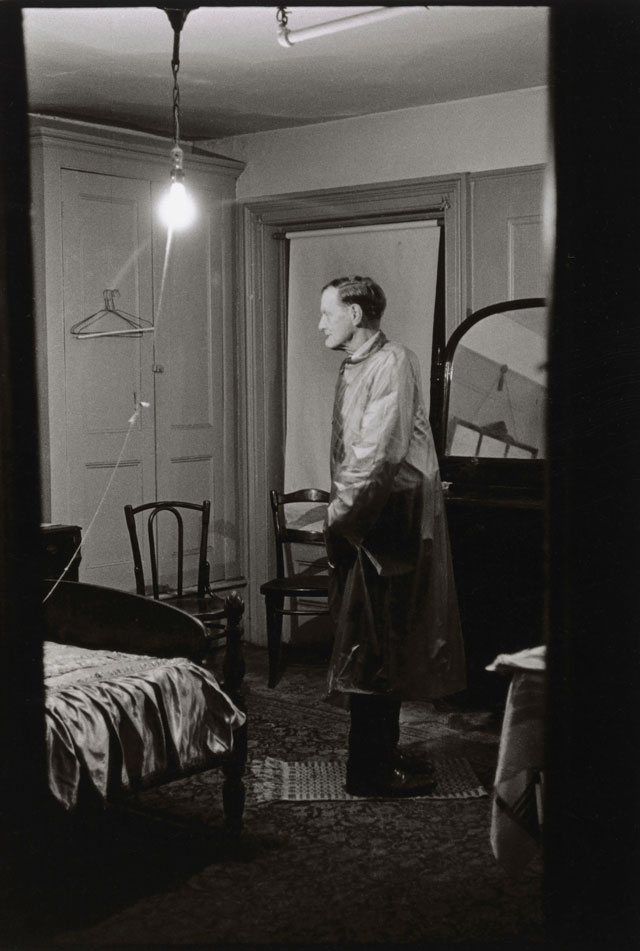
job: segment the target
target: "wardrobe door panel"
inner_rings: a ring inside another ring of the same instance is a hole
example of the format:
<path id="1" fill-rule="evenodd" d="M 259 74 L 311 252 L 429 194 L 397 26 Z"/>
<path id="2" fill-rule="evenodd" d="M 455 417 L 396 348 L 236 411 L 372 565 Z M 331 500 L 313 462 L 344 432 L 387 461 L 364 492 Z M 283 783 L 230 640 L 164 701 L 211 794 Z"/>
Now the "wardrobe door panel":
<path id="1" fill-rule="evenodd" d="M 154 234 L 154 278 L 156 297 L 155 409 L 159 498 L 175 498 L 191 501 L 212 500 L 212 514 L 209 539 L 209 558 L 212 582 L 223 584 L 226 578 L 237 577 L 238 498 L 235 382 L 227 384 L 237 356 L 229 336 L 230 304 L 230 229 L 222 197 L 190 176 L 189 185 L 198 207 L 197 219 L 189 229 L 170 235 L 157 222 Z M 187 552 L 188 580 L 194 580 L 197 563 L 197 546 L 192 545 Z M 162 187 L 155 186 L 156 202 Z"/>
<path id="2" fill-rule="evenodd" d="M 71 333 L 72 326 L 105 308 L 104 291 L 118 292 L 112 298 L 114 308 L 153 323 L 150 193 L 150 183 L 111 176 L 61 169 L 63 251 L 65 403 L 67 434 L 66 481 L 68 518 L 83 527 L 83 554 L 79 577 L 85 581 L 132 590 L 134 581 L 123 509 L 125 502 L 135 504 L 155 498 L 154 409 L 140 406 L 142 401 L 152 403 L 153 333 L 136 336 L 79 338 Z M 86 331 L 98 332 L 130 327 L 125 320 L 110 311 L 84 327 Z"/>

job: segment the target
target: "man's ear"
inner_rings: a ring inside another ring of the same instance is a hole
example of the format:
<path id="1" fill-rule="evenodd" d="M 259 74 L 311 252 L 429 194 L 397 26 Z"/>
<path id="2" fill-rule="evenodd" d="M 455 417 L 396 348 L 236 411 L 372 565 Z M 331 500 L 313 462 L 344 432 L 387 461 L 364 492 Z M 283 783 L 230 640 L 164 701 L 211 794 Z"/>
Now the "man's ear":
<path id="1" fill-rule="evenodd" d="M 363 318 L 363 313 L 362 309 L 360 305 L 356 303 L 352 303 L 351 306 L 352 321 L 355 327 L 361 326 Z"/>

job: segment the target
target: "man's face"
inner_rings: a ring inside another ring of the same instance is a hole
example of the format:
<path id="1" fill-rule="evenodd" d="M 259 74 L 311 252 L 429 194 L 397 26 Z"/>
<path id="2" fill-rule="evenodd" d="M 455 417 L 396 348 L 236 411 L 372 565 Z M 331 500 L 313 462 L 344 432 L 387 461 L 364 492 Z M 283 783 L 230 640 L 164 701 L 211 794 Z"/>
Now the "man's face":
<path id="1" fill-rule="evenodd" d="M 356 330 L 351 307 L 341 302 L 338 295 L 338 289 L 334 287 L 329 287 L 322 293 L 321 302 L 321 317 L 318 328 L 325 333 L 325 346 L 333 350 L 344 349 L 353 336 Z"/>

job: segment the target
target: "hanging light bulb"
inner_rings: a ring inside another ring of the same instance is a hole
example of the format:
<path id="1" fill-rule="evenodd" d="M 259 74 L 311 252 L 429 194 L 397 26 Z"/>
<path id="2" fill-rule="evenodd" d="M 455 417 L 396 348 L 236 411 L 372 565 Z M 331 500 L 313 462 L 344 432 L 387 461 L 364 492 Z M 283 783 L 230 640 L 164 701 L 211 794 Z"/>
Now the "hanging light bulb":
<path id="1" fill-rule="evenodd" d="M 171 65 L 174 80 L 173 93 L 173 144 L 171 155 L 172 164 L 170 176 L 171 183 L 169 189 L 160 201 L 159 214 L 162 221 L 169 230 L 181 230 L 188 227 L 195 219 L 197 213 L 195 204 L 184 185 L 183 151 L 180 145 L 180 94 L 178 82 L 180 33 L 190 9 L 164 8 L 174 31 L 174 41 Z"/>
<path id="2" fill-rule="evenodd" d="M 171 184 L 169 189 L 162 198 L 159 208 L 160 218 L 167 228 L 174 230 L 181 230 L 190 226 L 196 218 L 196 205 L 184 186 L 183 151 L 177 144 L 171 151 L 172 162 L 171 177 Z"/>

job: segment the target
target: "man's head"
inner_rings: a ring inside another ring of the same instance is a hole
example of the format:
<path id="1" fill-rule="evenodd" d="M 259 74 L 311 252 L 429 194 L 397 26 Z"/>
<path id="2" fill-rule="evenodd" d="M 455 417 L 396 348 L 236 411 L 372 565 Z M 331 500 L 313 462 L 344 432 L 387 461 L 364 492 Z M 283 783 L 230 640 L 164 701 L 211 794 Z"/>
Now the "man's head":
<path id="1" fill-rule="evenodd" d="M 386 297 L 381 287 L 368 277 L 353 276 L 338 278 L 326 284 L 322 291 L 319 329 L 325 332 L 325 345 L 331 349 L 346 349 L 347 345 L 359 330 L 371 332 L 377 330 L 386 306 Z"/>

